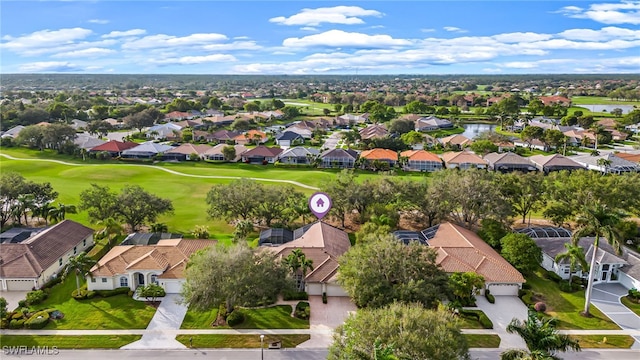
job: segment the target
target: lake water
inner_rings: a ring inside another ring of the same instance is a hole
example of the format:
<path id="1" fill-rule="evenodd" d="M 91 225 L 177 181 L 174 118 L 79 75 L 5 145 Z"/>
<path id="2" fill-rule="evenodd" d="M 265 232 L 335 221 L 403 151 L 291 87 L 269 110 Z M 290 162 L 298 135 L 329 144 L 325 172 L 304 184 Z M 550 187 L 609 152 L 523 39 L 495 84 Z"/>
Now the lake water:
<path id="1" fill-rule="evenodd" d="M 461 134 L 469 139 L 473 139 L 480 134 L 484 132 L 491 131 L 495 131 L 497 124 L 472 123 L 471 123 L 461 125 L 466 130 Z"/>
<path id="2" fill-rule="evenodd" d="M 635 109 L 633 105 L 576 105 L 576 106 L 585 108 L 592 112 L 602 112 L 611 113 L 612 110 L 618 108 L 622 110 L 622 114 L 627 114 Z"/>

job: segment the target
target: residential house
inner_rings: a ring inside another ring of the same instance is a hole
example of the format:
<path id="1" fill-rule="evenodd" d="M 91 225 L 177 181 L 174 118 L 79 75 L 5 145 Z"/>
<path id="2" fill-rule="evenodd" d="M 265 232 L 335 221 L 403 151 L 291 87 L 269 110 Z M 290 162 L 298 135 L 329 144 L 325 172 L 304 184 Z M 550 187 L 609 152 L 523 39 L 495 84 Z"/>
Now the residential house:
<path id="1" fill-rule="evenodd" d="M 640 152 L 634 153 L 626 153 L 618 152 L 620 153 L 615 153 L 616 156 L 624 160 L 637 163 L 640 165 Z"/>
<path id="2" fill-rule="evenodd" d="M 235 150 L 235 158 L 228 160 L 232 162 L 236 162 L 240 161 L 242 156 L 248 149 L 243 145 L 229 145 L 222 143 L 223 144 L 218 144 L 214 146 L 208 150 L 203 154 L 204 159 L 211 161 L 227 161 L 225 158 L 222 150 L 227 146 L 233 146 Z"/>
<path id="3" fill-rule="evenodd" d="M 87 227 L 71 220 L 65 220 L 41 231 L 18 243 L 3 243 L 0 248 L 0 288 L 4 291 L 26 291 L 39 288 L 58 274 L 66 265 L 70 258 L 86 250 L 93 245 L 93 229 Z"/>
<path id="4" fill-rule="evenodd" d="M 154 158 L 159 155 L 162 155 L 166 152 L 175 148 L 172 146 L 156 143 L 149 141 L 132 148 L 126 150 L 121 153 L 121 158 L 136 159 L 150 159 Z"/>
<path id="5" fill-rule="evenodd" d="M 388 136 L 389 132 L 384 125 L 376 124 L 372 124 L 358 131 L 362 140 L 369 140 L 377 138 L 383 138 Z"/>
<path id="6" fill-rule="evenodd" d="M 307 127 L 301 127 L 297 125 L 293 125 L 288 127 L 284 130 L 284 133 L 288 132 L 292 132 L 301 136 L 302 138 L 307 139 L 311 139 L 313 135 L 313 130 Z"/>
<path id="7" fill-rule="evenodd" d="M 308 271 L 304 279 L 305 285 L 305 291 L 310 295 L 321 295 L 346 297 L 348 295 L 337 282 L 337 276 L 339 269 L 338 258 L 344 254 L 350 247 L 350 242 L 347 233 L 328 224 L 319 221 L 295 231 L 294 240 L 282 244 L 278 246 L 264 246 L 265 251 L 272 251 L 282 258 L 286 258 L 294 249 L 300 249 L 308 259 L 312 261 L 313 269 Z"/>
<path id="8" fill-rule="evenodd" d="M 313 164 L 320 154 L 319 150 L 312 148 L 298 147 L 294 147 L 286 150 L 281 153 L 278 157 L 278 161 L 283 164 L 305 165 L 309 165 Z"/>
<path id="9" fill-rule="evenodd" d="M 511 152 L 501 153 L 497 153 L 490 153 L 484 156 L 484 160 L 489 164 L 488 168 L 492 170 L 504 173 L 516 171 L 525 172 L 537 171 L 537 169 L 533 163 L 526 158 Z"/>
<path id="10" fill-rule="evenodd" d="M 146 138 L 152 138 L 158 140 L 162 139 L 173 140 L 181 139 L 181 131 L 183 127 L 175 123 L 164 123 L 166 124 L 161 124 L 150 127 L 146 132 Z"/>
<path id="11" fill-rule="evenodd" d="M 90 135 L 86 133 L 79 133 L 73 141 L 75 145 L 77 145 L 80 149 L 89 150 L 93 148 L 106 143 L 106 141 L 97 138 Z"/>
<path id="12" fill-rule="evenodd" d="M 123 142 L 115 140 L 111 140 L 103 144 L 93 147 L 88 151 L 92 153 L 108 152 L 112 157 L 116 157 L 121 156 L 123 151 L 139 146 L 139 144 L 134 142 Z"/>
<path id="13" fill-rule="evenodd" d="M 537 139 L 525 140 L 518 139 L 513 141 L 514 145 L 517 147 L 525 147 L 529 149 L 534 149 L 542 151 L 547 151 L 549 150 L 549 146 Z"/>
<path id="14" fill-rule="evenodd" d="M 131 233 L 118 245 L 153 245 L 157 244 L 160 240 L 169 239 L 180 239 L 183 237 L 182 234 L 170 233 L 165 233 L 154 232 L 150 233 Z"/>
<path id="15" fill-rule="evenodd" d="M 446 147 L 453 149 L 461 150 L 471 144 L 472 140 L 460 134 L 452 135 L 438 139 L 441 144 Z"/>
<path id="16" fill-rule="evenodd" d="M 263 145 L 260 145 L 255 148 L 248 150 L 241 155 L 242 161 L 247 163 L 254 164 L 260 164 L 275 163 L 277 159 L 279 154 L 283 152 L 283 149 L 274 147 L 267 147 Z"/>
<path id="17" fill-rule="evenodd" d="M 301 135 L 295 132 L 290 131 L 286 131 L 276 137 L 276 144 L 282 147 L 287 147 L 287 148 L 292 146 L 304 144 L 305 138 Z"/>
<path id="18" fill-rule="evenodd" d="M 510 264 L 475 233 L 461 226 L 446 222 L 419 232 L 402 231 L 393 234 L 406 244 L 413 241 L 432 247 L 437 253 L 436 262 L 446 273 L 467 272 L 473 272 L 483 276 L 485 280 L 485 286 L 483 290 L 488 289 L 492 295 L 504 295 L 517 296 L 518 292 L 525 280 L 521 273 Z"/>
<path id="19" fill-rule="evenodd" d="M 529 227 L 516 231 L 530 236 L 542 251 L 543 259 L 541 266 L 548 271 L 552 271 L 564 279 L 568 279 L 572 276 L 578 276 L 584 278 L 588 278 L 588 272 L 584 272 L 578 268 L 573 274 L 570 270 L 570 263 L 566 259 L 556 263 L 556 256 L 566 252 L 565 244 L 571 244 L 573 241 L 571 232 L 567 229 L 550 227 L 546 228 L 536 227 Z M 594 283 L 599 283 L 620 282 L 620 278 L 621 274 L 620 269 L 629 263 L 616 253 L 610 244 L 605 239 L 601 239 L 596 256 L 596 270 L 594 278 Z M 580 246 L 585 254 L 585 258 L 589 263 L 592 257 L 594 249 L 593 245 L 594 241 L 594 237 L 586 237 L 578 239 L 578 246 Z"/>
<path id="20" fill-rule="evenodd" d="M 205 128 L 207 126 L 202 118 L 197 118 L 195 119 L 190 119 L 184 120 L 177 122 L 175 122 L 175 124 L 184 128 L 200 129 Z"/>
<path id="21" fill-rule="evenodd" d="M 368 167 L 375 167 L 375 163 L 388 163 L 389 167 L 393 167 L 397 164 L 398 160 L 398 153 L 392 150 L 379 148 L 367 150 L 361 152 L 360 157 L 364 161 L 364 165 Z"/>
<path id="22" fill-rule="evenodd" d="M 177 147 L 167 151 L 163 155 L 163 160 L 174 161 L 197 160 L 204 158 L 204 153 L 212 148 L 212 146 L 205 144 L 198 144 L 184 143 Z M 193 155 L 196 155 L 196 158 L 192 158 Z"/>
<path id="23" fill-rule="evenodd" d="M 120 129 L 124 127 L 124 121 L 121 119 L 108 118 L 103 120 L 108 123 L 113 127 L 117 129 Z"/>
<path id="24" fill-rule="evenodd" d="M 153 283 L 160 285 L 168 293 L 180 293 L 185 280 L 184 271 L 190 256 L 197 251 L 215 245 L 216 241 L 210 240 L 188 239 L 167 239 L 158 241 L 156 245 L 119 245 L 114 247 L 97 262 L 90 270 L 90 274 L 87 278 L 87 287 L 89 291 L 102 290 L 110 290 L 120 287 L 128 287 L 134 290 L 138 287 Z"/>
<path id="25" fill-rule="evenodd" d="M 193 115 L 188 112 L 173 111 L 165 115 L 165 119 L 169 121 L 177 121 L 194 118 L 193 117 Z"/>
<path id="26" fill-rule="evenodd" d="M 74 129 L 77 130 L 83 130 L 87 128 L 88 124 L 86 121 L 81 120 L 77 119 L 73 119 L 71 122 L 70 126 Z"/>
<path id="27" fill-rule="evenodd" d="M 337 119 L 339 119 L 348 123 L 346 124 L 364 123 L 369 121 L 369 114 L 367 113 L 366 113 L 358 115 L 354 114 L 345 114 L 337 117 Z"/>
<path id="28" fill-rule="evenodd" d="M 582 146 L 580 145 L 595 147 L 596 137 L 595 133 L 588 131 L 573 128 L 562 133 L 567 137 L 567 145 L 574 146 Z"/>
<path id="29" fill-rule="evenodd" d="M 559 104 L 565 107 L 570 107 L 571 105 L 571 100 L 565 97 L 561 96 L 553 95 L 555 96 L 543 96 L 539 97 L 539 100 L 546 106 L 551 106 L 555 104 Z"/>
<path id="30" fill-rule="evenodd" d="M 428 152 L 424 150 L 409 150 L 401 153 L 400 155 L 401 161 L 404 157 L 406 159 L 404 164 L 403 169 L 407 171 L 417 171 L 428 172 L 441 170 L 443 167 L 442 159 L 435 154 Z"/>
<path id="31" fill-rule="evenodd" d="M 217 115 L 219 116 L 209 116 L 202 119 L 204 123 L 208 122 L 214 125 L 215 126 L 226 126 L 231 125 L 235 120 L 235 116 L 233 115 L 223 116 Z"/>
<path id="32" fill-rule="evenodd" d="M 268 141 L 268 137 L 266 133 L 256 130 L 250 130 L 242 134 L 238 135 L 233 139 L 237 145 L 257 144 L 263 144 Z"/>
<path id="33" fill-rule="evenodd" d="M 335 149 L 331 149 L 326 151 L 320 155 L 321 161 L 321 167 L 326 168 L 353 168 L 358 157 L 358 153 L 354 150 L 350 149 L 343 149 L 337 148 Z"/>
<path id="34" fill-rule="evenodd" d="M 590 170 L 598 171 L 604 173 L 620 174 L 630 172 L 640 172 L 640 164 L 618 157 L 617 154 L 609 153 L 595 155 L 587 154 L 572 156 L 571 159 Z"/>
<path id="35" fill-rule="evenodd" d="M 463 151 L 461 152 L 448 152 L 441 155 L 442 160 L 443 159 L 446 168 L 450 168 L 467 169 L 471 168 L 486 169 L 488 165 L 486 161 L 479 156 L 471 152 L 467 151 Z"/>
<path id="36" fill-rule="evenodd" d="M 212 140 L 218 143 L 235 143 L 235 138 L 242 134 L 238 132 L 226 130 L 222 129 L 215 132 L 211 135 Z"/>
<path id="37" fill-rule="evenodd" d="M 18 125 L 17 125 L 2 133 L 1 138 L 11 138 L 15 139 L 18 135 L 25 127 L 26 126 Z"/>
<path id="38" fill-rule="evenodd" d="M 541 171 L 545 174 L 547 174 L 553 171 L 558 171 L 565 170 L 569 171 L 580 170 L 585 170 L 586 168 L 582 165 L 576 162 L 569 158 L 559 154 L 555 154 L 551 155 L 536 155 L 529 157 L 529 160 L 535 165 L 537 169 Z"/>
<path id="39" fill-rule="evenodd" d="M 194 130 L 193 129 L 192 134 L 193 141 L 202 142 L 213 142 L 218 143 L 218 141 L 214 138 L 213 133 L 207 132 L 209 131 L 198 130 Z"/>
<path id="40" fill-rule="evenodd" d="M 433 116 L 426 117 L 421 117 L 415 121 L 415 131 L 433 131 L 435 130 L 452 128 L 455 126 L 449 120 L 443 119 Z"/>

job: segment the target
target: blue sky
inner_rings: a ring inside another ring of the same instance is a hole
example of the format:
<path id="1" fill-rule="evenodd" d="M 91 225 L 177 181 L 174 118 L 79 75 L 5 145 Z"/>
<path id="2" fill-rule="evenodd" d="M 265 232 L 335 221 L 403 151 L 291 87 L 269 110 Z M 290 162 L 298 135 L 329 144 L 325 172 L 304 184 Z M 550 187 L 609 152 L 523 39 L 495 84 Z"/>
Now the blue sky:
<path id="1" fill-rule="evenodd" d="M 226 74 L 427 74 L 618 73 L 640 73 L 640 1 L 341 1 L 8 1 L 0 2 L 0 73 L 68 72 L 73 73 Z"/>

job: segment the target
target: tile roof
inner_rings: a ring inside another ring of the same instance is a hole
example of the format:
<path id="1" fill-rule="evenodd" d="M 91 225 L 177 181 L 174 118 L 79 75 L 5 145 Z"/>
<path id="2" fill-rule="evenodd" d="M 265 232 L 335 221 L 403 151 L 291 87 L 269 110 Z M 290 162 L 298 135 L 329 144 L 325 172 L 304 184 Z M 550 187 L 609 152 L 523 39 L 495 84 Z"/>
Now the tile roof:
<path id="1" fill-rule="evenodd" d="M 255 148 L 248 150 L 241 155 L 244 157 L 260 156 L 269 157 L 274 157 L 280 154 L 283 150 L 283 149 L 275 147 L 267 147 L 263 145 L 260 145 Z"/>
<path id="2" fill-rule="evenodd" d="M 362 159 L 363 158 L 369 160 L 387 160 L 398 161 L 398 153 L 392 150 L 379 148 L 374 149 L 362 151 L 360 155 Z"/>
<path id="3" fill-rule="evenodd" d="M 494 167 L 502 165 L 521 165 L 533 167 L 533 163 L 526 158 L 519 155 L 511 152 L 499 153 L 490 153 L 484 156 L 484 160 L 486 160 L 490 165 Z"/>
<path id="4" fill-rule="evenodd" d="M 460 226 L 448 222 L 440 224 L 433 238 L 428 241 L 429 245 L 437 249 L 437 257 L 436 262 L 441 265 L 446 272 L 463 272 L 472 271 L 484 276 L 486 282 L 521 283 L 526 282 L 521 273 L 518 271 L 477 235 L 473 232 Z"/>
<path id="5" fill-rule="evenodd" d="M 555 154 L 551 155 L 535 155 L 528 158 L 534 163 L 543 167 L 567 167 L 584 168 L 583 166 L 574 161 L 569 158 L 559 154 Z"/>
<path id="6" fill-rule="evenodd" d="M 258 136 L 262 139 L 263 139 L 267 138 L 267 134 L 263 132 L 256 130 L 250 130 L 246 132 L 247 133 L 237 135 L 234 139 L 239 140 L 251 140 L 255 137 L 253 136 Z"/>
<path id="7" fill-rule="evenodd" d="M 635 154 L 631 153 L 616 153 L 615 155 L 620 158 L 625 160 L 633 162 L 640 163 L 640 153 Z"/>
<path id="8" fill-rule="evenodd" d="M 83 225 L 70 220 L 63 220 L 63 221 L 50 227 L 27 239 L 20 243 L 10 244 L 1 244 L 0 249 L 0 275 L 4 277 L 35 277 L 58 261 L 64 254 L 68 252 L 84 240 L 93 234 L 93 230 Z"/>
<path id="9" fill-rule="evenodd" d="M 343 158 L 351 158 L 355 160 L 358 156 L 358 154 L 355 150 L 349 149 L 345 149 L 335 148 L 337 149 L 332 149 L 328 150 L 321 154 L 321 157 Z"/>
<path id="10" fill-rule="evenodd" d="M 140 144 L 133 142 L 123 142 L 115 140 L 110 141 L 105 143 L 101 145 L 91 148 L 91 151 L 98 151 L 117 152 L 121 152 L 125 150 L 133 148 L 138 146 Z"/>
<path id="11" fill-rule="evenodd" d="M 113 248 L 99 260 L 97 264 L 92 267 L 91 272 L 92 276 L 112 276 L 124 274 L 130 271 L 143 270 L 154 270 L 163 272 L 158 278 L 182 278 L 184 269 L 189 258 L 194 252 L 216 244 L 217 242 L 212 240 L 192 239 L 168 239 L 160 240 L 156 245 L 120 245 Z"/>
<path id="12" fill-rule="evenodd" d="M 189 155 L 195 153 L 201 155 L 212 148 L 210 145 L 202 144 L 198 144 L 184 143 L 177 147 L 170 150 L 165 153 L 169 154 L 174 153 Z"/>
<path id="13" fill-rule="evenodd" d="M 442 154 L 442 158 L 446 163 L 461 164 L 476 164 L 487 165 L 487 162 L 477 155 L 473 153 L 466 151 L 460 152 L 450 152 Z"/>
<path id="14" fill-rule="evenodd" d="M 151 142 L 149 141 L 144 143 L 140 144 L 134 148 L 123 151 L 123 154 L 153 153 L 152 154 L 164 153 L 168 151 L 174 149 L 174 147 L 167 145 Z"/>
<path id="15" fill-rule="evenodd" d="M 411 161 L 431 161 L 441 163 L 442 159 L 435 154 L 424 150 L 408 150 L 400 153 L 400 157 L 407 157 Z"/>
<path id="16" fill-rule="evenodd" d="M 460 134 L 457 134 L 445 137 L 439 139 L 440 142 L 445 145 L 447 144 L 463 146 L 470 144 L 472 140 Z"/>

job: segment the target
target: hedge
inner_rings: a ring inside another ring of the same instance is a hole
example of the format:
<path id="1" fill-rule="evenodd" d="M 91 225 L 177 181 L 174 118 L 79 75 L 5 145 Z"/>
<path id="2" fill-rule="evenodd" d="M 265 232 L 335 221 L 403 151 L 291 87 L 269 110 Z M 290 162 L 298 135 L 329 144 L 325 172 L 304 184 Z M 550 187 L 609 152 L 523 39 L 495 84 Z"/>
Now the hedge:
<path id="1" fill-rule="evenodd" d="M 25 320 L 23 319 L 14 319 L 10 321 L 9 326 L 10 329 L 20 329 L 24 327 Z"/>
<path id="2" fill-rule="evenodd" d="M 480 310 L 476 310 L 462 309 L 464 310 L 460 310 L 460 315 L 466 317 L 471 318 L 477 320 L 482 325 L 484 329 L 493 329 L 493 324 L 491 320 L 487 317 L 485 313 Z"/>
<path id="3" fill-rule="evenodd" d="M 552 271 L 547 271 L 546 274 L 546 278 L 547 278 L 557 283 L 558 283 L 563 280 L 561 276 Z"/>
<path id="4" fill-rule="evenodd" d="M 303 291 L 304 292 L 290 291 L 287 291 L 283 292 L 283 300 L 287 301 L 292 300 L 308 300 L 308 293 Z"/>
<path id="5" fill-rule="evenodd" d="M 245 319 L 244 313 L 239 309 L 236 309 L 229 314 L 228 315 L 226 321 L 227 321 L 227 325 L 232 326 L 234 326 L 242 323 Z"/>
<path id="6" fill-rule="evenodd" d="M 45 310 L 43 311 L 39 311 L 32 315 L 29 319 L 24 322 L 24 326 L 29 329 L 40 329 L 44 328 L 47 324 L 49 320 L 49 313 Z"/>
<path id="7" fill-rule="evenodd" d="M 26 301 L 28 305 L 35 305 L 39 304 L 44 300 L 47 298 L 47 294 L 42 290 L 35 290 L 28 292 L 26 295 Z"/>

